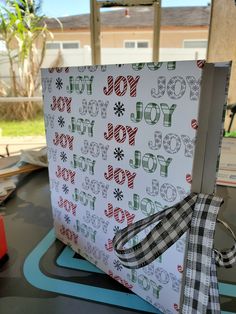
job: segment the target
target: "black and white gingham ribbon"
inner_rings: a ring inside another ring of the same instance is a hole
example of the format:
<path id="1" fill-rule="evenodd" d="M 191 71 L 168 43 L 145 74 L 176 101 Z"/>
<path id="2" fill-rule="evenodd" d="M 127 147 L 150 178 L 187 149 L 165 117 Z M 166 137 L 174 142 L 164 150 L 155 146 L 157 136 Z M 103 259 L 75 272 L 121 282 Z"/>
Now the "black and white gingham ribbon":
<path id="1" fill-rule="evenodd" d="M 183 200 L 173 207 L 168 208 L 149 217 L 136 222 L 119 231 L 113 239 L 113 245 L 116 253 L 122 264 L 128 268 L 139 268 L 148 265 L 175 243 L 188 229 L 189 231 L 186 247 L 186 253 L 185 268 L 182 285 L 183 289 L 183 296 L 181 304 L 181 313 L 187 314 L 192 313 L 200 314 L 209 313 L 220 314 L 220 308 L 218 286 L 216 271 L 216 266 L 232 267 L 236 260 L 236 243 L 231 249 L 221 252 L 213 248 L 214 235 L 218 212 L 223 200 L 216 196 L 192 193 Z M 141 242 L 130 248 L 124 248 L 125 244 L 136 235 L 151 225 L 157 223 L 145 238 Z M 236 239 L 231 229 L 227 226 L 232 233 L 235 241 Z"/>

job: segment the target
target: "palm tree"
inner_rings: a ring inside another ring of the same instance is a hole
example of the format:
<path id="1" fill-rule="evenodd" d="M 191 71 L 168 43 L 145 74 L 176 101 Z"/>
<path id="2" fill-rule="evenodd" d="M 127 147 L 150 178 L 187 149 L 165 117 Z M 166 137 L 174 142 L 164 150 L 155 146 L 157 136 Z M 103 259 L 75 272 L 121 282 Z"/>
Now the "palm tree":
<path id="1" fill-rule="evenodd" d="M 52 36 L 48 30 L 44 20 L 45 16 L 37 14 L 41 7 L 42 1 L 35 2 L 34 0 L 7 0 L 5 7 L 0 6 L 0 35 L 5 43 L 10 66 L 9 70 L 11 79 L 11 85 L 8 92 L 8 96 L 18 96 L 31 97 L 35 95 L 40 86 L 39 75 L 40 68 L 44 59 L 46 42 L 48 36 Z M 16 114 L 15 119 L 23 119 L 32 118 L 34 115 L 33 104 L 29 101 L 26 103 L 18 104 L 10 111 Z M 36 46 L 40 45 L 40 49 Z M 18 79 L 16 73 L 16 72 L 18 72 Z"/>
<path id="2" fill-rule="evenodd" d="M 30 13 L 36 15 L 36 16 L 40 16 L 41 15 L 42 1 L 42 0 L 37 1 L 37 2 L 34 0 L 20 0 L 22 1 L 18 1 L 18 4 L 21 10 L 22 10 L 22 14 L 28 10 L 29 10 Z M 13 2 L 15 1 L 10 1 Z"/>

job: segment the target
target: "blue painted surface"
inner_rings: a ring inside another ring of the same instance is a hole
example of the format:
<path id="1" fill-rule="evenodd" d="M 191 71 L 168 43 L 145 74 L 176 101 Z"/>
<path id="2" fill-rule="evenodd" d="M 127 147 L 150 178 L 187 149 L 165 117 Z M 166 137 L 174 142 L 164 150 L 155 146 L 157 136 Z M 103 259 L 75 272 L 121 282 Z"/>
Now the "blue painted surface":
<path id="1" fill-rule="evenodd" d="M 85 260 L 81 259 L 77 259 L 73 258 L 73 257 L 75 253 L 73 250 L 68 247 L 65 247 L 65 248 L 55 262 L 60 266 L 74 269 L 87 271 L 91 272 L 100 273 L 104 274 L 104 272 L 89 262 Z"/>
<path id="2" fill-rule="evenodd" d="M 219 291 L 221 295 L 229 296 L 232 297 L 236 297 L 236 285 L 231 284 L 219 283 Z"/>
<path id="3" fill-rule="evenodd" d="M 58 258 L 56 262 L 60 266 L 81 270 L 94 272 L 99 273 L 105 273 L 99 269 L 95 266 L 89 262 L 85 260 L 73 258 L 74 254 L 75 254 L 73 250 L 68 247 L 66 247 Z M 236 285 L 231 284 L 219 283 L 219 291 L 221 295 L 231 296 L 232 297 L 236 297 Z"/>
<path id="4" fill-rule="evenodd" d="M 26 259 L 24 265 L 24 274 L 28 282 L 40 289 L 80 298 L 109 304 L 121 307 L 124 307 L 139 310 L 151 313 L 157 313 L 161 314 L 162 313 L 136 295 L 117 291 L 113 291 L 106 289 L 62 280 L 49 277 L 42 273 L 39 267 L 40 260 L 54 242 L 55 240 L 54 230 L 52 229 L 35 248 Z M 74 252 L 68 247 L 66 247 L 55 262 L 60 266 L 86 271 L 98 273 L 104 273 L 92 264 L 85 260 L 73 258 Z M 219 290 L 221 295 L 236 297 L 236 285 L 219 283 Z M 221 314 L 235 314 L 235 312 L 231 312 L 221 311 Z"/>
<path id="5" fill-rule="evenodd" d="M 97 287 L 89 286 L 82 284 L 71 282 L 66 281 L 59 279 L 52 278 L 48 276 L 41 272 L 39 265 L 40 260 L 54 242 L 55 240 L 54 230 L 51 230 L 26 258 L 23 269 L 25 277 L 29 283 L 38 288 L 44 290 L 80 298 L 104 303 L 117 306 L 122 307 L 138 310 L 150 313 L 157 313 L 161 314 L 162 313 L 145 301 L 136 295 L 117 291 L 113 291 L 106 289 Z"/>

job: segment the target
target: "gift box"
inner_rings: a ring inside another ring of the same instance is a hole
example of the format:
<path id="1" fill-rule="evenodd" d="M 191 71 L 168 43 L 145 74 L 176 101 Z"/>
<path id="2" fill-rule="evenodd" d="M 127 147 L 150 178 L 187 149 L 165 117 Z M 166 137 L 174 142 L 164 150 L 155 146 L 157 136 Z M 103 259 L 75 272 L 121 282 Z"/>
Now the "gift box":
<path id="1" fill-rule="evenodd" d="M 176 313 L 180 307 L 182 277 L 185 260 L 186 233 L 165 252 L 150 264 L 138 269 L 129 269 L 122 264 L 113 247 L 113 238 L 120 230 L 154 214 L 181 201 L 192 191 L 197 192 L 212 193 L 214 189 L 222 126 L 222 116 L 227 90 L 227 80 L 229 73 L 229 63 L 207 64 L 203 61 L 186 61 L 182 62 L 168 62 L 53 68 L 42 70 L 42 83 L 44 103 L 44 111 L 48 152 L 51 200 L 56 237 L 119 282 L 146 300 L 163 313 Z M 151 226 L 127 242 L 128 247 L 133 246 L 146 237 L 152 226 Z"/>

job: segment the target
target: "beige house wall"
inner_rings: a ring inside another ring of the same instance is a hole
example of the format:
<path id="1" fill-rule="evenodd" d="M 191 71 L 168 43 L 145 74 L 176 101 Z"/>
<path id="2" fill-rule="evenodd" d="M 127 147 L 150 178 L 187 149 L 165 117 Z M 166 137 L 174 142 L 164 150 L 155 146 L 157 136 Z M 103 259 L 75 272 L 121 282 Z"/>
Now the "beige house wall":
<path id="1" fill-rule="evenodd" d="M 207 40 L 208 36 L 208 27 L 177 27 L 173 28 L 167 27 L 161 29 L 160 48 L 183 48 L 183 40 Z M 120 28 L 118 29 L 103 29 L 101 32 L 101 44 L 103 48 L 123 48 L 125 39 L 129 41 L 135 40 L 144 40 L 149 42 L 149 47 L 152 47 L 152 40 L 153 32 L 151 28 L 143 29 L 124 29 Z M 54 35 L 54 41 L 80 41 L 80 48 L 88 45 L 90 46 L 90 34 L 89 30 L 79 31 L 60 31 L 50 30 Z"/>
<path id="2" fill-rule="evenodd" d="M 54 42 L 59 41 L 79 41 L 80 43 L 80 47 L 88 46 L 89 45 L 90 47 L 90 34 L 89 30 L 87 31 L 66 31 L 68 30 L 62 31 L 58 31 L 50 30 L 53 35 L 54 38 L 53 39 Z M 51 41 L 50 38 L 49 40 Z"/>
<path id="3" fill-rule="evenodd" d="M 105 30 L 101 31 L 101 46 L 104 48 L 124 48 L 124 41 L 130 41 L 141 40 L 148 41 L 149 43 L 149 47 L 152 47 L 152 33 L 150 29 L 142 30 L 137 31 L 136 29 L 130 30 L 132 29 L 128 30 L 110 29 L 112 30 Z"/>
<path id="4" fill-rule="evenodd" d="M 223 61 L 232 60 L 233 62 L 231 76 L 228 103 L 236 103 L 236 7 L 233 0 L 231 1 L 214 0 L 212 10 L 211 31 L 210 35 L 208 55 L 208 60 L 214 62 L 219 61 Z"/>
<path id="5" fill-rule="evenodd" d="M 208 38 L 208 27 L 184 27 L 186 28 L 181 27 L 177 28 L 165 28 L 161 29 L 160 47 L 165 48 L 183 48 L 183 44 L 184 40 L 207 40 Z"/>

